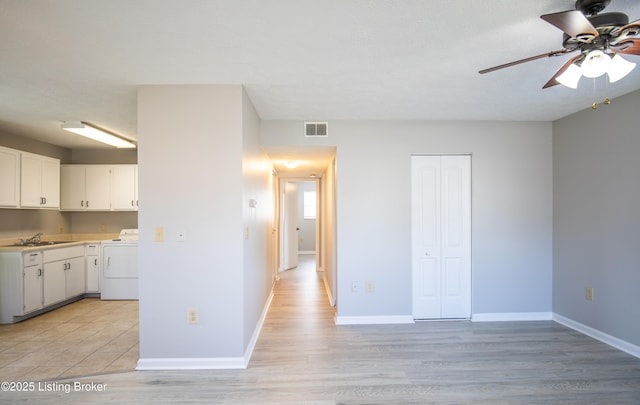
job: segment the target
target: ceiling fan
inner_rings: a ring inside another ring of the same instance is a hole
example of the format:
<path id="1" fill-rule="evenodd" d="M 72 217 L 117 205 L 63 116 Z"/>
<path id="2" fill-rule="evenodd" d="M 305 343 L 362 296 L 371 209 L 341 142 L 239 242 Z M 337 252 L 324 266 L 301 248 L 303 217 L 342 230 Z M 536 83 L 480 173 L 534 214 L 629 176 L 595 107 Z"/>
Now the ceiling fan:
<path id="1" fill-rule="evenodd" d="M 542 88 L 545 89 L 560 84 L 576 89 L 580 77 L 597 77 L 607 72 L 610 82 L 616 81 L 628 74 L 636 65 L 625 60 L 619 55 L 640 55 L 640 38 L 634 38 L 640 34 L 640 19 L 629 24 L 629 19 L 626 14 L 618 12 L 599 13 L 607 7 L 611 0 L 577 0 L 575 4 L 575 10 L 546 14 L 539 17 L 563 31 L 563 49 L 553 51 L 478 71 L 482 74 L 547 57 L 558 56 L 578 51 L 580 54 L 568 60 Z"/>

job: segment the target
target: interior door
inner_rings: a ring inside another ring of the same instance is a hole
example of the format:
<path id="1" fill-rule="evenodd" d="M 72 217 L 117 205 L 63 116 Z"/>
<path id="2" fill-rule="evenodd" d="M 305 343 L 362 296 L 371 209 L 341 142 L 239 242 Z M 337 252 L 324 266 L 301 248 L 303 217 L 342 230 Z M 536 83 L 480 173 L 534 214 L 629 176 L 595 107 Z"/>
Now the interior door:
<path id="1" fill-rule="evenodd" d="M 414 319 L 470 318 L 471 313 L 471 173 L 470 156 L 465 155 L 447 156 L 412 156 L 412 204 L 413 308 Z"/>
<path id="2" fill-rule="evenodd" d="M 283 198 L 283 255 L 283 270 L 288 270 L 297 267 L 298 263 L 298 187 L 294 182 L 286 181 L 284 185 Z"/>

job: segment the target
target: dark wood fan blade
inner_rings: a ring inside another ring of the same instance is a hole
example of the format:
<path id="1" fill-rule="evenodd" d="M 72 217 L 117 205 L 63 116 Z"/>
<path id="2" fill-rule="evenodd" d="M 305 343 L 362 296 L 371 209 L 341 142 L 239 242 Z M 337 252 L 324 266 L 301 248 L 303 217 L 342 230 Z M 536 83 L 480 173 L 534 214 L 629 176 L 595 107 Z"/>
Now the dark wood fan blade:
<path id="1" fill-rule="evenodd" d="M 611 37 L 618 39 L 627 39 L 624 37 L 631 37 L 637 35 L 640 30 L 640 20 L 637 20 L 621 27 L 613 29 L 610 33 Z M 623 38 L 616 38 L 620 36 Z"/>
<path id="2" fill-rule="evenodd" d="M 563 50 L 554 51 L 543 54 L 538 55 L 515 61 L 500 65 L 485 69 L 479 71 L 480 74 L 483 74 L 491 72 L 516 65 L 540 59 L 547 57 L 557 56 L 571 51 L 567 49 L 561 49 Z"/>
<path id="3" fill-rule="evenodd" d="M 556 73 L 543 87 L 543 89 L 544 89 L 555 86 L 561 84 L 555 79 L 564 73 L 569 67 L 569 66 L 582 57 L 582 55 L 575 56 L 577 57 L 572 58 L 565 63 Z"/>
<path id="4" fill-rule="evenodd" d="M 541 18 L 551 24 L 555 26 L 563 31 L 573 38 L 574 38 L 580 35 L 590 34 L 596 37 L 599 35 L 596 29 L 584 15 L 583 13 L 577 10 L 568 11 L 542 15 Z"/>
<path id="5" fill-rule="evenodd" d="M 628 39 L 616 45 L 616 47 L 621 47 L 623 50 L 619 52 L 619 53 L 631 55 L 640 55 L 640 39 Z M 628 48 L 624 48 L 628 46 Z"/>

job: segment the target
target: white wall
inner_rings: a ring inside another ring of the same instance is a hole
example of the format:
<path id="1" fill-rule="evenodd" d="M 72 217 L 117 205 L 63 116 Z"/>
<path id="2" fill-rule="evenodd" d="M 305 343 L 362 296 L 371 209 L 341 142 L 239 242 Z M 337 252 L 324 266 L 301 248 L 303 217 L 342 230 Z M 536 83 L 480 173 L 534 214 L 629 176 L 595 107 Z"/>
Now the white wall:
<path id="1" fill-rule="evenodd" d="M 262 126 L 262 141 L 265 146 L 303 146 L 326 145 L 336 146 L 339 169 L 337 176 L 337 198 L 338 316 L 411 316 L 411 277 L 410 154 L 415 153 L 472 153 L 472 190 L 473 285 L 472 312 L 476 314 L 551 312 L 552 246 L 552 175 L 551 124 L 540 122 L 432 122 L 331 121 L 329 138 L 311 139 L 302 137 L 303 122 L 281 121 L 263 121 Z M 350 288 L 352 281 L 373 280 L 375 287 L 374 293 L 351 293 Z"/>
<path id="2" fill-rule="evenodd" d="M 243 187 L 243 223 L 245 227 L 245 237 L 243 247 L 243 316 L 244 322 L 243 341 L 245 349 L 252 343 L 251 339 L 256 337 L 260 330 L 256 330 L 273 285 L 275 272 L 273 267 L 275 250 L 273 243 L 272 226 L 273 207 L 271 166 L 268 156 L 260 149 L 260 120 L 248 96 L 243 90 L 243 162 L 242 166 L 244 182 Z M 257 201 L 255 208 L 249 206 L 249 199 Z"/>
<path id="3" fill-rule="evenodd" d="M 640 285 L 640 268 L 637 254 L 640 250 L 640 179 L 640 142 L 637 120 L 640 91 L 613 100 L 611 105 L 603 105 L 597 110 L 588 109 L 557 121 L 553 123 L 554 177 L 554 268 L 553 309 L 555 313 L 632 344 L 640 345 L 640 296 L 637 290 Z M 594 288 L 594 301 L 586 301 L 585 287 Z"/>
<path id="4" fill-rule="evenodd" d="M 250 311 L 244 308 L 244 252 L 243 195 L 250 187 L 243 180 L 243 123 L 243 88 L 235 85 L 140 86 L 138 102 L 139 223 L 140 351 L 139 367 L 167 366 L 173 363 L 206 366 L 216 365 L 216 359 L 242 357 L 245 349 L 244 316 Z M 190 326 L 187 322 L 188 308 L 198 308 L 199 324 Z M 155 229 L 164 228 L 165 242 L 155 242 Z M 186 230 L 187 242 L 177 242 L 176 234 Z M 256 129 L 248 129 L 250 135 Z"/>

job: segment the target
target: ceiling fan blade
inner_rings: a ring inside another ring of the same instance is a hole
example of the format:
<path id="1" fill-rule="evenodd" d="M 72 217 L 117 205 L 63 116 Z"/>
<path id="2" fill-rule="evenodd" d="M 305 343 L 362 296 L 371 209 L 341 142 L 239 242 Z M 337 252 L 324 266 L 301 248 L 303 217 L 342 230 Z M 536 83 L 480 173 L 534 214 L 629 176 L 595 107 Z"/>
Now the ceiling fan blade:
<path id="1" fill-rule="evenodd" d="M 573 38 L 575 38 L 580 35 L 590 34 L 596 37 L 599 35 L 597 30 L 585 16 L 583 13 L 577 10 L 572 10 L 568 11 L 542 15 L 540 18 L 555 26 L 563 31 Z"/>
<path id="2" fill-rule="evenodd" d="M 621 27 L 617 27 L 610 32 L 611 37 L 617 40 L 622 40 L 638 35 L 640 32 L 640 20 L 637 20 Z"/>
<path id="3" fill-rule="evenodd" d="M 630 55 L 640 55 L 640 39 L 628 39 L 616 45 L 616 47 L 621 47 L 624 49 L 621 51 L 618 52 L 620 53 Z"/>
<path id="4" fill-rule="evenodd" d="M 543 89 L 544 89 L 555 86 L 561 84 L 555 79 L 564 73 L 569 67 L 569 66 L 582 57 L 582 55 L 575 56 L 577 57 L 572 58 L 565 63 L 556 73 L 543 87 Z"/>
<path id="5" fill-rule="evenodd" d="M 558 50 L 534 56 L 519 60 L 500 65 L 485 69 L 479 71 L 480 74 L 483 74 L 491 72 L 516 65 L 540 59 L 547 57 L 557 56 L 571 51 L 567 49 L 561 49 L 563 50 Z"/>

